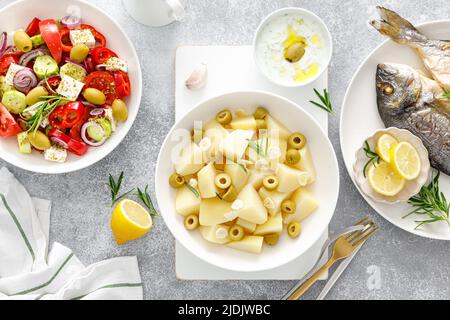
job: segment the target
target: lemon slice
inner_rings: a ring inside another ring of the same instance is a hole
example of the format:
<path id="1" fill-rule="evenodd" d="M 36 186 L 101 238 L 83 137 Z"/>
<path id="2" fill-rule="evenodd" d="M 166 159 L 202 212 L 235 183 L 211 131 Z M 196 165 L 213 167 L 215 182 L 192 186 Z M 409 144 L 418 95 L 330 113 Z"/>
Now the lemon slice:
<path id="1" fill-rule="evenodd" d="M 368 180 L 373 190 L 378 193 L 387 196 L 394 196 L 400 192 L 404 188 L 405 184 L 405 180 L 395 171 L 391 168 L 390 164 L 384 161 L 380 161 L 376 166 L 374 165 L 369 168 L 368 175 Z"/>
<path id="2" fill-rule="evenodd" d="M 390 152 L 392 148 L 396 146 L 398 142 L 394 137 L 389 134 L 384 134 L 382 135 L 381 135 L 377 142 L 376 148 L 376 152 L 381 158 L 383 160 L 386 162 L 390 163 Z"/>
<path id="3" fill-rule="evenodd" d="M 421 168 L 421 163 L 420 158 L 417 151 L 410 143 L 406 142 L 401 142 L 392 149 L 390 153 L 391 155 L 391 163 L 394 170 L 402 177 L 407 180 L 411 180 L 415 179 L 419 176 Z"/>
<path id="4" fill-rule="evenodd" d="M 146 209 L 133 200 L 126 199 L 119 202 L 114 209 L 111 220 L 111 227 L 116 240 L 117 244 L 123 244 L 129 241 L 134 240 L 143 236 L 152 228 L 152 218 Z"/>

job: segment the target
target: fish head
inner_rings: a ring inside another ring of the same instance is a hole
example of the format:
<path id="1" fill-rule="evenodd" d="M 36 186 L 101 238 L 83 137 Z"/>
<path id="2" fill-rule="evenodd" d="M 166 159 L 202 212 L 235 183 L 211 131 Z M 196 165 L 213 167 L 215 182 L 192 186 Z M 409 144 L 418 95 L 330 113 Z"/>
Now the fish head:
<path id="1" fill-rule="evenodd" d="M 414 69 L 406 65 L 387 63 L 379 64 L 378 63 L 376 75 L 376 86 L 378 107 L 380 112 L 382 115 L 395 116 L 403 113 L 407 111 L 406 109 L 414 105 L 420 97 L 422 86 L 421 88 L 420 74 Z"/>

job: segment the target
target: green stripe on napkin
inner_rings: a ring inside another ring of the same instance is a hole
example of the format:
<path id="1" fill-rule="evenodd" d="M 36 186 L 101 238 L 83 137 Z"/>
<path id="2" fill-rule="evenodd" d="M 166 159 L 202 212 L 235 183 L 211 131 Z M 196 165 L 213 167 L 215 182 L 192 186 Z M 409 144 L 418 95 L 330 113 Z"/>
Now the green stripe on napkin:
<path id="1" fill-rule="evenodd" d="M 112 288 L 129 287 L 142 287 L 142 283 L 115 283 L 117 284 L 112 284 L 103 286 L 94 290 L 94 291 L 88 293 L 71 299 L 72 300 L 79 300 L 90 294 L 102 289 Z"/>

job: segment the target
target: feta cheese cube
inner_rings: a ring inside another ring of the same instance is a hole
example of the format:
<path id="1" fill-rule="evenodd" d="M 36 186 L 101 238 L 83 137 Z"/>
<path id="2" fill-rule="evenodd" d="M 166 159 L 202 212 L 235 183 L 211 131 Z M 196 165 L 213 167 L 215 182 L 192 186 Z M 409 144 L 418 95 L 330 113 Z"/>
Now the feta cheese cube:
<path id="1" fill-rule="evenodd" d="M 26 67 L 12 63 L 11 63 L 5 77 L 5 83 L 9 85 L 13 86 L 13 80 L 16 73 L 20 70 L 24 69 Z"/>
<path id="2" fill-rule="evenodd" d="M 90 48 L 91 48 L 95 47 L 96 41 L 92 33 L 89 29 L 84 29 L 80 30 L 70 30 L 70 35 L 69 33 L 70 40 L 73 46 L 80 44 L 84 44 Z"/>
<path id="3" fill-rule="evenodd" d="M 114 117 L 112 112 L 112 108 L 105 108 L 105 118 L 109 120 L 111 124 L 111 129 L 113 133 L 116 129 L 116 121 Z"/>
<path id="4" fill-rule="evenodd" d="M 81 92 L 84 85 L 84 83 L 76 80 L 64 74 L 60 83 L 60 84 L 56 90 L 57 93 L 71 100 L 75 101 L 78 97 Z"/>
<path id="5" fill-rule="evenodd" d="M 119 70 L 124 72 L 127 73 L 128 71 L 127 62 L 121 59 L 114 57 L 110 57 L 106 62 L 106 70 L 109 71 L 115 71 Z"/>
<path id="6" fill-rule="evenodd" d="M 56 145 L 54 145 L 44 151 L 44 159 L 50 161 L 54 162 L 63 163 L 66 161 L 67 155 L 67 151 L 63 148 Z"/>

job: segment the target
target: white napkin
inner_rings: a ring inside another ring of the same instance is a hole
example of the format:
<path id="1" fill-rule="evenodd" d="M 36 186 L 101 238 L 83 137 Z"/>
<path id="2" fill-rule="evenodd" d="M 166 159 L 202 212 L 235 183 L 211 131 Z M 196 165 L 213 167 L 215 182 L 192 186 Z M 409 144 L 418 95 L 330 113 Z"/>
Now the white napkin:
<path id="1" fill-rule="evenodd" d="M 96 263 L 86 267 L 77 259 L 69 248 L 55 242 L 51 251 L 47 254 L 50 220 L 51 202 L 47 200 L 31 198 L 26 190 L 5 167 L 0 172 L 0 299 L 143 299 L 143 290 L 136 257 L 125 257 L 115 258 Z"/>

